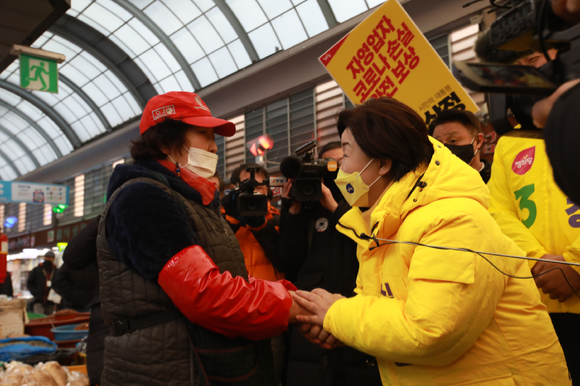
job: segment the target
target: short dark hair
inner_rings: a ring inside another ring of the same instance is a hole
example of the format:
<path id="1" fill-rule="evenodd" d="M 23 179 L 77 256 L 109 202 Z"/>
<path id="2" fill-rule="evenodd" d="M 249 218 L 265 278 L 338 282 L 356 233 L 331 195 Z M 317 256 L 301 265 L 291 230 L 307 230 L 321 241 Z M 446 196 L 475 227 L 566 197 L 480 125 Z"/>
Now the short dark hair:
<path id="1" fill-rule="evenodd" d="M 318 156 L 320 157 L 325 153 L 328 151 L 336 149 L 341 149 L 342 147 L 341 142 L 339 141 L 333 141 L 328 143 L 327 143 L 321 147 L 318 151 Z"/>
<path id="2" fill-rule="evenodd" d="M 481 132 L 481 125 L 479 120 L 472 112 L 463 110 L 445 110 L 438 114 L 437 118 L 430 123 L 429 128 L 429 135 L 433 136 L 434 131 L 437 126 L 442 124 L 454 122 L 458 123 L 462 125 L 468 130 L 476 135 Z"/>
<path id="3" fill-rule="evenodd" d="M 214 177 L 218 178 L 219 183 L 218 184 L 218 189 L 220 193 L 224 193 L 225 189 L 225 183 L 220 174 L 217 170 L 214 175 Z"/>
<path id="4" fill-rule="evenodd" d="M 267 170 L 263 167 L 259 165 L 251 163 L 245 163 L 234 169 L 231 176 L 230 181 L 233 185 L 236 185 L 240 183 L 240 178 L 241 172 L 246 170 L 246 168 L 251 167 L 256 167 L 259 169 L 255 172 L 263 175 L 265 180 L 269 180 L 269 174 Z"/>
<path id="5" fill-rule="evenodd" d="M 406 174 L 414 170 L 421 164 L 429 162 L 434 152 L 426 130 L 426 125 L 422 118 L 411 108 L 395 99 L 387 97 L 382 97 L 377 99 L 370 99 L 352 109 L 342 110 L 339 114 L 337 127 L 341 136 L 346 128 L 350 129 L 357 143 L 366 155 L 373 158 L 392 161 L 392 166 L 388 176 L 396 182 Z"/>
<path id="6" fill-rule="evenodd" d="M 171 151 L 181 151 L 185 143 L 185 134 L 191 126 L 181 121 L 165 118 L 164 120 L 151 127 L 136 140 L 131 141 L 132 145 L 130 149 L 131 156 L 135 161 L 155 159 L 166 159 L 167 156 L 161 151 L 161 146 L 165 146 Z"/>

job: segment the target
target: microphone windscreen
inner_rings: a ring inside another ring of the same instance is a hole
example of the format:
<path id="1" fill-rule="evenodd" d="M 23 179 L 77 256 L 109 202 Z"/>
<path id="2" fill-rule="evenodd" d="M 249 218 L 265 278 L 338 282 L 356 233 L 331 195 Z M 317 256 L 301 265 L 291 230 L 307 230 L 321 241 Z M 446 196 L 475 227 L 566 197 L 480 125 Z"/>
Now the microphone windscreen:
<path id="1" fill-rule="evenodd" d="M 302 167 L 302 163 L 298 157 L 294 156 L 289 156 L 284 158 L 280 164 L 280 172 L 287 178 L 293 178 L 291 179 L 297 178 L 300 174 Z"/>
<path id="2" fill-rule="evenodd" d="M 481 33 L 475 42 L 474 49 L 477 57 L 483 62 L 507 64 L 512 64 L 518 60 L 527 56 L 533 53 L 533 51 L 515 51 L 499 49 L 492 44 L 492 37 L 491 28 L 483 33 Z"/>

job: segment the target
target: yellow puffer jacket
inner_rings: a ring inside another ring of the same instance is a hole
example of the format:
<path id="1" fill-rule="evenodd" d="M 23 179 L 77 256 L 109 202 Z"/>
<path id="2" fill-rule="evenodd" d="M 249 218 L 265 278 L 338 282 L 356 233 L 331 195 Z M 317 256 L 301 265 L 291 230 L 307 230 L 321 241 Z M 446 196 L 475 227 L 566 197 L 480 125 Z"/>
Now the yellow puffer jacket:
<path id="1" fill-rule="evenodd" d="M 520 248 L 530 257 L 539 258 L 546 254 L 562 255 L 566 261 L 580 263 L 580 207 L 572 203 L 557 186 L 553 179 L 553 173 L 545 149 L 545 145 L 540 132 L 515 131 L 501 137 L 496 147 L 491 179 L 488 185 L 491 194 L 489 211 L 507 236 L 513 239 Z M 548 295 L 541 293 L 542 300 L 550 313 L 568 312 L 580 314 L 580 298 L 573 296 L 563 303 L 550 299 Z M 580 267 L 571 267 L 580 273 Z M 530 260 L 530 268 L 536 263 Z"/>
<path id="2" fill-rule="evenodd" d="M 357 282 L 356 297 L 336 301 L 326 314 L 323 327 L 346 344 L 378 358 L 383 385 L 492 385 L 496 386 L 513 385 L 570 385 L 564 355 L 548 315 L 533 281 L 510 278 L 500 273 L 481 257 L 473 253 L 441 250 L 405 244 L 387 244 L 376 249 L 374 242 L 361 240 L 354 234 L 373 234 L 379 238 L 518 255 L 524 255 L 515 243 L 504 235 L 487 211 L 489 192 L 478 173 L 456 157 L 440 143 L 432 139 L 435 153 L 428 167 L 409 173 L 389 188 L 375 206 L 363 214 L 357 207 L 342 216 L 337 229 L 357 241 L 360 267 Z M 487 259 L 504 272 L 516 276 L 530 276 L 530 269 L 526 261 L 487 255 Z M 421 175 L 423 184 L 416 184 Z"/>

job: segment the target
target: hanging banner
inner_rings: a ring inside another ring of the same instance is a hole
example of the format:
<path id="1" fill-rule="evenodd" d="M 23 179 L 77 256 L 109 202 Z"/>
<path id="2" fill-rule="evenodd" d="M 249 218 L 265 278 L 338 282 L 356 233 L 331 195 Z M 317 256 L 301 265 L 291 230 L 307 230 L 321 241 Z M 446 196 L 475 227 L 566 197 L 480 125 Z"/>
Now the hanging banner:
<path id="1" fill-rule="evenodd" d="M 0 181 L 0 203 L 13 202 L 22 202 L 30 204 L 49 204 L 56 205 L 61 204 L 68 205 L 69 187 L 65 185 L 45 184 L 15 181 Z"/>
<path id="2" fill-rule="evenodd" d="M 362 104 L 366 99 L 386 96 L 393 97 L 414 109 L 429 124 L 442 111 L 452 109 L 468 110 L 474 112 L 478 111 L 477 105 L 454 77 L 449 69 L 397 0 L 388 0 L 373 13 L 318 59 L 354 104 Z"/>

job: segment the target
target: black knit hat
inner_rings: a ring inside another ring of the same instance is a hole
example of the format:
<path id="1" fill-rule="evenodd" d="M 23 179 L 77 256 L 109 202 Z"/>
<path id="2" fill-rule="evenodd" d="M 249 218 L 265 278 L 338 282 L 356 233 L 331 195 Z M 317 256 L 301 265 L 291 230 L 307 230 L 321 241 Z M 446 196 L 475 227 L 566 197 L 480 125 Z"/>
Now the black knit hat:
<path id="1" fill-rule="evenodd" d="M 55 258 L 55 254 L 51 251 L 49 251 L 45 253 L 44 257 L 51 258 Z"/>

